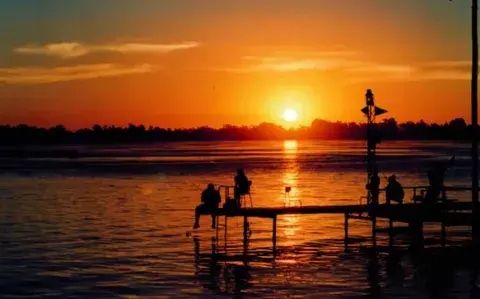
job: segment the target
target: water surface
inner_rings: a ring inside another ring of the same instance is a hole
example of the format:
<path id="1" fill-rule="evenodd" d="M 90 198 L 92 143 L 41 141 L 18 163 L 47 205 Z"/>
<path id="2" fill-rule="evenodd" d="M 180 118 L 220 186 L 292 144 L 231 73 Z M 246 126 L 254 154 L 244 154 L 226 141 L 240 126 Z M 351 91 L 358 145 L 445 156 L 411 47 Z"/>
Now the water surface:
<path id="1" fill-rule="evenodd" d="M 284 297 L 335 298 L 340 296 L 350 298 L 428 298 L 441 295 L 445 298 L 474 298 L 468 261 L 463 261 L 459 253 L 447 256 L 438 253 L 439 228 L 427 225 L 426 241 L 430 251 L 414 254 L 407 252 L 408 236 L 398 235 L 395 240 L 396 250 L 388 249 L 388 234 L 380 234 L 377 248 L 372 250 L 369 223 L 352 220 L 350 228 L 351 242 L 346 251 L 343 241 L 343 216 L 313 215 L 283 216 L 278 219 L 277 255 L 272 252 L 272 220 L 251 219 L 251 234 L 246 255 L 242 240 L 242 219 L 230 219 L 226 243 L 222 230 L 218 241 L 209 226 L 209 217 L 202 218 L 200 231 L 193 232 L 193 209 L 200 201 L 200 193 L 207 183 L 231 185 L 236 167 L 244 167 L 253 184 L 252 195 L 255 206 L 283 206 L 285 199 L 284 188 L 291 185 L 293 198 L 301 199 L 303 205 L 356 204 L 365 193 L 364 142 L 336 142 L 288 141 L 284 142 L 240 142 L 172 143 L 159 145 L 110 147 L 74 147 L 82 154 L 79 159 L 58 158 L 47 154 L 51 148 L 36 148 L 44 153 L 36 158 L 2 159 L 0 186 L 0 298 L 184 298 L 256 297 L 273 298 Z M 457 164 L 448 174 L 446 184 L 469 186 L 469 145 L 443 143 L 393 142 L 380 145 L 379 160 L 381 175 L 395 174 L 404 186 L 425 185 L 427 181 L 424 172 L 428 163 L 457 155 Z M 449 228 L 450 247 L 469 238 L 467 228 Z M 458 192 L 451 197 L 468 200 L 468 194 Z M 387 227 L 381 221 L 378 227 Z M 453 259 L 459 262 L 443 263 Z"/>

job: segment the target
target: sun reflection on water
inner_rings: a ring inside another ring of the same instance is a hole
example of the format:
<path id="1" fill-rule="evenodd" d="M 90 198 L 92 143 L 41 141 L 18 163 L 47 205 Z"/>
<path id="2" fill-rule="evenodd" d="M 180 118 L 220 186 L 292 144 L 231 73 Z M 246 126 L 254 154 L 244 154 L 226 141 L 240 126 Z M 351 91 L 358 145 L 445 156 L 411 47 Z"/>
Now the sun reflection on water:
<path id="1" fill-rule="evenodd" d="M 288 193 L 291 198 L 299 195 L 299 190 L 298 181 L 299 171 L 299 167 L 297 159 L 297 153 L 298 145 L 297 141 L 291 140 L 289 141 L 284 141 L 284 152 L 286 157 L 283 176 L 283 181 L 284 187 L 291 187 L 291 191 Z M 282 199 L 286 201 L 285 188 L 282 191 Z"/>
<path id="2" fill-rule="evenodd" d="M 287 159 L 283 175 L 283 182 L 285 186 L 291 188 L 290 192 L 286 193 L 286 189 L 282 190 L 282 200 L 284 201 L 284 205 L 289 205 L 289 200 L 295 199 L 299 197 L 299 187 L 298 183 L 299 167 L 296 157 L 297 156 L 298 144 L 296 140 L 291 140 L 287 141 L 284 141 L 284 152 Z M 284 228 L 284 235 L 287 239 L 286 244 L 288 246 L 292 246 L 296 245 L 296 236 L 301 230 L 298 220 L 298 215 L 286 215 L 282 217 Z"/>
<path id="3" fill-rule="evenodd" d="M 293 140 L 285 140 L 283 144 L 284 152 L 286 154 L 295 154 L 297 153 L 298 145 L 297 141 Z"/>

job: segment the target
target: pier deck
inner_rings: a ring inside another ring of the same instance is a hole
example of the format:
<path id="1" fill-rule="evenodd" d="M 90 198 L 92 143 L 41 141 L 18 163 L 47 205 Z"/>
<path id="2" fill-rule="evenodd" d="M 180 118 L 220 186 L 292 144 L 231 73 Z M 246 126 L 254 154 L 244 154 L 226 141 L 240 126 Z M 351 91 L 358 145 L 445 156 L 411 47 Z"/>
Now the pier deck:
<path id="1" fill-rule="evenodd" d="M 414 235 L 420 236 L 421 240 L 423 237 L 423 223 L 437 223 L 442 225 L 442 239 L 445 239 L 446 233 L 445 228 L 449 226 L 469 226 L 473 225 L 472 202 L 467 202 L 448 201 L 431 204 L 414 203 L 394 204 L 387 203 L 376 205 L 336 205 L 314 206 L 284 207 L 261 207 L 230 210 L 222 208 L 216 211 L 217 223 L 217 239 L 220 225 L 218 219 L 224 215 L 225 239 L 227 228 L 227 219 L 230 217 L 243 217 L 244 243 L 248 239 L 247 232 L 249 226 L 248 217 L 265 218 L 273 219 L 272 234 L 273 245 L 275 250 L 276 244 L 277 216 L 286 215 L 338 214 L 344 215 L 345 219 L 344 225 L 345 235 L 345 243 L 348 244 L 348 229 L 349 219 L 356 219 L 370 221 L 372 222 L 372 239 L 375 245 L 376 239 L 376 225 L 377 219 L 389 220 L 389 229 L 393 231 L 393 222 L 399 222 L 408 223 Z"/>
<path id="2" fill-rule="evenodd" d="M 219 209 L 216 216 L 239 217 L 244 216 L 248 217 L 269 218 L 274 218 L 281 215 L 310 214 L 330 214 L 359 215 L 367 213 L 378 218 L 390 219 L 400 222 L 409 222 L 414 220 L 428 222 L 438 222 L 445 218 L 446 215 L 453 215 L 458 214 L 468 217 L 469 213 L 472 209 L 472 202 L 449 202 L 447 203 L 439 203 L 430 205 L 410 203 L 404 204 L 381 204 L 375 207 L 366 205 L 336 205 L 314 206 L 292 207 L 265 207 L 249 208 L 234 210 Z"/>

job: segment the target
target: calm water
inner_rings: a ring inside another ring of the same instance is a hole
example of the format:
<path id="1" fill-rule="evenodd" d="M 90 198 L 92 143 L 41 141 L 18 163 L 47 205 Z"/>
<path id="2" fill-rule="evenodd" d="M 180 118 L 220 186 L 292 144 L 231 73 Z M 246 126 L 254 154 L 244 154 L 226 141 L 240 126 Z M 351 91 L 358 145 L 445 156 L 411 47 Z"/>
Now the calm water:
<path id="1" fill-rule="evenodd" d="M 408 236 L 397 235 L 395 252 L 387 249 L 388 235 L 379 233 L 379 246 L 373 251 L 369 238 L 369 223 L 351 220 L 352 241 L 347 251 L 343 243 L 343 216 L 283 216 L 278 219 L 278 254 L 274 257 L 271 246 L 271 220 L 250 219 L 252 232 L 246 257 L 243 251 L 241 219 L 230 219 L 226 244 L 222 232 L 219 240 L 212 239 L 216 233 L 209 228 L 209 217 L 202 218 L 200 231 L 192 233 L 193 209 L 199 202 L 200 191 L 208 182 L 231 185 L 235 169 L 242 165 L 253 182 L 252 195 L 255 206 L 283 206 L 285 185 L 292 186 L 292 197 L 300 199 L 304 205 L 339 204 L 356 204 L 365 193 L 364 143 L 360 142 L 251 142 L 183 143 L 141 147 L 113 147 L 77 148 L 84 157 L 77 160 L 46 158 L 1 161 L 0 202 L 0 298 L 183 298 L 263 297 L 356 298 L 480 298 L 471 285 L 471 272 L 465 262 L 455 253 L 455 264 L 445 253 L 437 254 L 439 229 L 429 226 L 426 240 L 430 248 L 425 253 L 409 254 L 405 245 Z M 397 143 L 383 143 L 379 149 L 381 175 L 396 174 L 403 186 L 427 184 L 424 172 L 428 162 L 457 155 L 457 165 L 448 175 L 446 184 L 467 186 L 469 177 L 468 145 L 441 143 Z M 449 241 L 458 242 L 469 238 L 468 230 L 450 228 L 448 234 Z M 468 200 L 468 194 L 457 193 L 450 196 Z"/>

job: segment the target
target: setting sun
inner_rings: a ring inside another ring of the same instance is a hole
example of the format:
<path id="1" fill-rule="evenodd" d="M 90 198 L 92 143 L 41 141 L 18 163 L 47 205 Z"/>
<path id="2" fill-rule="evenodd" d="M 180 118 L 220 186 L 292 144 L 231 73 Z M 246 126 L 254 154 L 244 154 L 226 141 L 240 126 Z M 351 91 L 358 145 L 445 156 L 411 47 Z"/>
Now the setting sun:
<path id="1" fill-rule="evenodd" d="M 296 111 L 292 109 L 286 109 L 283 114 L 283 117 L 285 121 L 289 122 L 293 122 L 297 120 L 298 119 L 298 115 Z"/>

